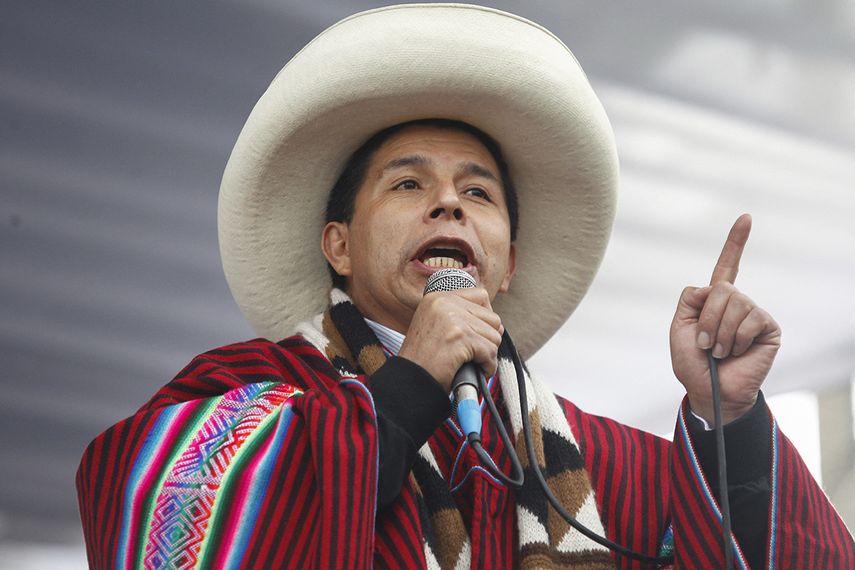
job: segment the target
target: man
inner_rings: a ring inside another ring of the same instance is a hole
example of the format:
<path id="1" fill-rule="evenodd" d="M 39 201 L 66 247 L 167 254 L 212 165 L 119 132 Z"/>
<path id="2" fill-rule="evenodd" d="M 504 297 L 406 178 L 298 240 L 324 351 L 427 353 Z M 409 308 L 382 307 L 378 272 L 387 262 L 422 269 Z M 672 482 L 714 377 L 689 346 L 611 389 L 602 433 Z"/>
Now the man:
<path id="1" fill-rule="evenodd" d="M 508 328 L 523 356 L 531 354 L 560 326 L 581 299 L 601 259 L 613 218 L 616 165 L 611 129 L 571 53 L 547 31 L 515 16 L 474 6 L 415 5 L 385 8 L 353 16 L 322 33 L 285 67 L 252 112 L 223 177 L 219 218 L 224 266 L 233 293 L 256 330 L 281 342 L 256 339 L 199 355 L 136 414 L 96 438 L 85 453 L 77 479 L 84 529 L 92 567 L 486 567 L 651 567 L 624 554 L 616 554 L 575 530 L 550 508 L 525 456 L 531 446 L 555 496 L 589 529 L 649 558 L 672 551 L 679 567 L 718 567 L 723 564 L 714 449 L 702 422 L 713 423 L 706 348 L 720 360 L 723 417 L 728 439 L 735 536 L 730 545 L 740 566 L 852 567 L 853 540 L 765 408 L 759 390 L 780 343 L 776 321 L 733 286 L 751 219 L 740 217 L 729 235 L 708 287 L 683 290 L 671 329 L 674 372 L 687 389 L 674 444 L 581 411 L 511 364 L 513 353 L 503 334 Z M 448 393 L 456 370 L 469 361 L 484 371 L 500 414 L 484 416 L 483 447 L 498 470 L 509 474 L 513 450 L 523 459 L 526 477 L 522 488 L 514 491 L 486 470 L 450 416 Z M 441 267 L 458 267 L 475 278 L 477 288 L 423 295 L 427 277 Z M 533 427 L 530 447 L 521 434 L 524 418 Z M 498 435 L 503 425 L 514 435 L 510 447 Z M 337 287 L 328 297 L 328 269 Z"/>

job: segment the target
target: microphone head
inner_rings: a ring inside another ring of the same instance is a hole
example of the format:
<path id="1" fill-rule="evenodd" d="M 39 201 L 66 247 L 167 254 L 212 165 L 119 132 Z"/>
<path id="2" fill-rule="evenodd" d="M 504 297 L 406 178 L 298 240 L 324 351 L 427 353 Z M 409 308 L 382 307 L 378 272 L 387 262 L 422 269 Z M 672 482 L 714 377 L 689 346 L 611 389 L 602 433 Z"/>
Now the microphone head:
<path id="1" fill-rule="evenodd" d="M 441 291 L 449 291 L 467 288 L 475 288 L 476 284 L 475 279 L 468 273 L 460 269 L 452 268 L 445 268 L 432 273 L 427 280 L 424 292 L 426 294 Z"/>

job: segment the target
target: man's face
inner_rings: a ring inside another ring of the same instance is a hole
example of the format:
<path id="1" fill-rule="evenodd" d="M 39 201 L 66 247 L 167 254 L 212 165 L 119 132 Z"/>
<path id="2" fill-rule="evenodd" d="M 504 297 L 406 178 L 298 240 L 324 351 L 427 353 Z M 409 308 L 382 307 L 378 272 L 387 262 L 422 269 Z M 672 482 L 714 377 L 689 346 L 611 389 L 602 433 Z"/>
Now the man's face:
<path id="1" fill-rule="evenodd" d="M 459 267 L 473 276 L 478 284 L 487 290 L 492 300 L 498 292 L 507 292 L 515 266 L 515 251 L 510 239 L 510 222 L 498 168 L 488 150 L 473 136 L 463 131 L 426 126 L 412 126 L 392 135 L 375 153 L 356 198 L 353 218 L 350 223 L 332 222 L 325 227 L 322 242 L 325 255 L 335 269 L 348 280 L 348 293 L 365 316 L 405 334 L 411 318 L 422 297 L 427 278 L 432 272 L 447 266 Z"/>

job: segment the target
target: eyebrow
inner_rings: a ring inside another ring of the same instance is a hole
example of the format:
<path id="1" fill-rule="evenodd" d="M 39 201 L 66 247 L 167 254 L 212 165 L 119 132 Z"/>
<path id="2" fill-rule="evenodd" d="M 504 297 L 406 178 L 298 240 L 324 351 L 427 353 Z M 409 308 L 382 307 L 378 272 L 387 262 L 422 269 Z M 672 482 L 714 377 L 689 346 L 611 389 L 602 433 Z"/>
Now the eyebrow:
<path id="1" fill-rule="evenodd" d="M 459 170 L 468 174 L 485 178 L 498 182 L 499 181 L 493 173 L 493 172 L 478 163 L 472 162 L 465 162 Z"/>
<path id="2" fill-rule="evenodd" d="M 380 172 L 381 177 L 385 172 L 395 169 L 412 166 L 418 166 L 430 164 L 433 161 L 424 155 L 409 155 L 402 157 L 396 158 L 387 163 Z"/>
<path id="3" fill-rule="evenodd" d="M 433 162 L 428 156 L 418 155 L 410 155 L 393 159 L 384 166 L 380 174 L 381 175 L 390 170 L 412 166 L 419 166 L 428 165 Z M 458 168 L 458 172 L 462 172 L 468 174 L 481 177 L 498 182 L 497 177 L 487 168 L 475 162 L 467 161 Z"/>

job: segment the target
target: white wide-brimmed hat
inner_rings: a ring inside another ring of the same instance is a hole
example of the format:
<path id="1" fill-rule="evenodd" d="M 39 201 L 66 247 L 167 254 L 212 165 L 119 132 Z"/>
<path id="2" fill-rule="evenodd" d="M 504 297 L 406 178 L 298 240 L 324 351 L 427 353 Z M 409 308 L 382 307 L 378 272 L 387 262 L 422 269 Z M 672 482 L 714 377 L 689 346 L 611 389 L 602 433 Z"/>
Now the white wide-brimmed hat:
<path id="1" fill-rule="evenodd" d="M 493 305 L 525 358 L 537 351 L 569 317 L 587 290 L 601 262 L 613 224 L 618 176 L 617 156 L 610 124 L 582 69 L 569 49 L 547 29 L 513 14 L 478 6 L 454 4 L 411 4 L 375 9 L 348 17 L 319 34 L 278 73 L 249 116 L 227 164 L 220 191 L 218 220 L 221 255 L 227 281 L 241 310 L 258 334 L 276 340 L 291 334 L 295 325 L 327 308 L 330 277 L 319 245 L 328 195 L 349 156 L 372 135 L 389 126 L 416 119 L 437 118 L 459 120 L 477 127 L 499 142 L 518 193 L 517 271 L 508 293 L 498 296 Z"/>

